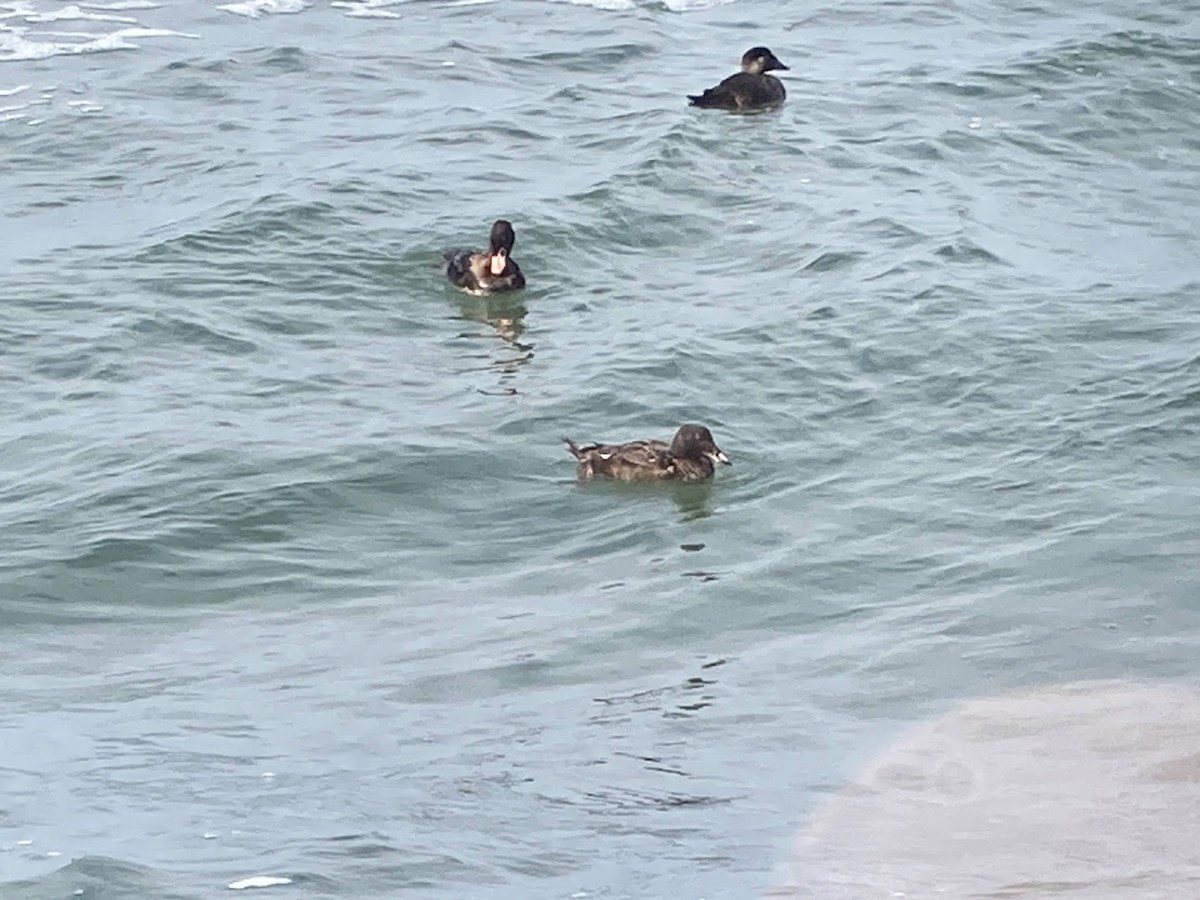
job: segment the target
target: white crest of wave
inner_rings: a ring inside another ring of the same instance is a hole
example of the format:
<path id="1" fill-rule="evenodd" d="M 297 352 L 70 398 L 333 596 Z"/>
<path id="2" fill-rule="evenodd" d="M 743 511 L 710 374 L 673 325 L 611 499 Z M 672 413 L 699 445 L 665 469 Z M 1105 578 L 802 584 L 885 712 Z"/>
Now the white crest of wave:
<path id="1" fill-rule="evenodd" d="M 251 888 L 262 888 L 279 885 L 283 885 L 292 883 L 291 879 L 285 877 L 265 876 L 260 875 L 251 877 L 230 883 L 227 888 L 234 890 L 241 890 Z"/>
<path id="2" fill-rule="evenodd" d="M 662 0 L 663 4 L 669 11 L 676 12 L 687 12 L 705 9 L 734 2 L 734 0 Z"/>
<path id="3" fill-rule="evenodd" d="M 402 18 L 399 14 L 387 8 L 409 2 L 409 0 L 333 0 L 329 6 L 342 10 L 345 16 L 359 18 L 384 18 L 389 19 Z M 499 0 L 443 0 L 438 5 L 444 7 L 485 5 L 499 2 Z"/>
<path id="4" fill-rule="evenodd" d="M 565 2 L 574 5 L 582 5 L 603 10 L 628 10 L 636 8 L 637 4 L 631 0 L 551 0 L 551 2 Z"/>
<path id="5" fill-rule="evenodd" d="M 183 37 L 196 39 L 200 36 L 165 29 L 132 27 L 93 37 L 85 34 L 61 34 L 57 36 L 86 37 L 90 39 L 73 42 L 49 40 L 43 41 L 29 40 L 24 35 L 24 30 L 14 30 L 0 33 L 0 61 L 38 60 L 63 55 L 71 55 L 118 50 L 137 49 L 137 44 L 131 43 L 130 39 L 152 37 Z"/>
<path id="6" fill-rule="evenodd" d="M 70 5 L 57 10 L 39 13 L 23 13 L 23 20 L 30 23 L 44 23 L 62 21 L 90 21 L 113 22 L 136 24 L 137 20 L 133 18 L 100 13 L 94 13 L 85 11 L 76 5 Z"/>
<path id="7" fill-rule="evenodd" d="M 345 15 L 352 17 L 367 18 L 400 18 L 399 14 L 385 8 L 396 4 L 397 0 L 336 0 L 329 5 L 344 11 Z"/>
<path id="8" fill-rule="evenodd" d="M 704 9 L 733 2 L 735 0 L 648 0 L 601 0 L 549 0 L 549 2 L 563 2 L 575 5 L 582 5 L 603 10 L 626 10 L 633 9 L 639 6 L 656 6 L 660 5 L 673 12 L 685 12 Z"/>
<path id="9" fill-rule="evenodd" d="M 160 8 L 162 4 L 148 0 L 114 0 L 114 2 L 106 3 L 84 3 L 80 5 L 86 8 L 113 11 L 136 10 L 147 10 Z"/>
<path id="10" fill-rule="evenodd" d="M 293 14 L 298 13 L 305 9 L 307 5 L 303 0 L 244 0 L 244 2 L 230 3 L 217 6 L 217 9 L 251 18 L 257 18 L 264 14 Z"/>

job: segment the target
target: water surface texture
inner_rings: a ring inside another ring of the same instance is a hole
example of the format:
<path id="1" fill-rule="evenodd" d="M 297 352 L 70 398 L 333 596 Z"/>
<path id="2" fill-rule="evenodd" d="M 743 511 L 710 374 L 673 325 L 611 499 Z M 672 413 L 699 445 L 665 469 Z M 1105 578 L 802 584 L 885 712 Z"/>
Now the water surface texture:
<path id="1" fill-rule="evenodd" d="M 292 881 L 260 889 L 269 898 L 735 898 L 761 896 L 813 810 L 895 735 L 965 699 L 1045 683 L 1109 677 L 1192 682 L 1200 675 L 1196 561 L 1200 548 L 1200 28 L 1192 2 L 638 2 L 283 0 L 79 3 L 0 1 L 0 661 L 0 883 L 5 899 L 208 900 L 258 874 Z M 579 485 L 559 439 L 667 438 L 685 420 L 706 423 L 735 464 L 700 487 Z M 441 248 L 481 242 L 498 216 L 513 221 L 528 290 L 488 300 L 453 293 L 438 268 Z M 791 68 L 782 110 L 748 117 L 688 109 L 683 98 L 725 77 L 753 44 L 766 44 Z"/>

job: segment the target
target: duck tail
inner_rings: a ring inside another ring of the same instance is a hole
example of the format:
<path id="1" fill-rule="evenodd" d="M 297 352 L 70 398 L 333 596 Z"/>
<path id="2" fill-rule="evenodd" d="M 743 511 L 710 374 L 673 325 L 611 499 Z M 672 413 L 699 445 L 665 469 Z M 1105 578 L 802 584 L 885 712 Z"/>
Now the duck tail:
<path id="1" fill-rule="evenodd" d="M 713 105 L 712 90 L 707 88 L 701 95 L 686 95 L 690 106 L 705 107 Z"/>
<path id="2" fill-rule="evenodd" d="M 577 460 L 581 460 L 583 457 L 582 451 L 578 444 L 570 438 L 565 436 L 560 438 L 565 444 L 568 450 Z"/>

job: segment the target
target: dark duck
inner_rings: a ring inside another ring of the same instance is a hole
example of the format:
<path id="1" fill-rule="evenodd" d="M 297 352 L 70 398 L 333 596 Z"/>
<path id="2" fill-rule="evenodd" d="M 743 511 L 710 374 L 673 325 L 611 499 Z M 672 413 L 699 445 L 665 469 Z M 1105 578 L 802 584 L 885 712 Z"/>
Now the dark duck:
<path id="1" fill-rule="evenodd" d="M 658 440 L 639 440 L 618 444 L 591 443 L 582 446 L 569 438 L 563 438 L 568 450 L 578 461 L 578 477 L 584 481 L 599 476 L 623 481 L 643 481 L 664 480 L 697 481 L 713 476 L 716 461 L 729 466 L 731 460 L 717 447 L 709 428 L 695 424 L 685 424 L 680 427 L 670 443 Z"/>
<path id="2" fill-rule="evenodd" d="M 515 233 L 510 222 L 502 219 L 496 221 L 491 229 L 487 251 L 457 249 L 444 251 L 443 257 L 447 265 L 447 276 L 454 285 L 464 290 L 478 294 L 487 294 L 522 289 L 525 285 L 525 280 L 516 261 L 509 256 L 515 241 Z"/>
<path id="3" fill-rule="evenodd" d="M 740 72 L 726 78 L 715 87 L 709 88 L 699 95 L 689 95 L 690 106 L 742 111 L 766 108 L 783 103 L 786 97 L 784 85 L 779 79 L 766 73 L 771 71 L 789 69 L 768 48 L 759 46 L 749 50 L 742 56 Z"/>

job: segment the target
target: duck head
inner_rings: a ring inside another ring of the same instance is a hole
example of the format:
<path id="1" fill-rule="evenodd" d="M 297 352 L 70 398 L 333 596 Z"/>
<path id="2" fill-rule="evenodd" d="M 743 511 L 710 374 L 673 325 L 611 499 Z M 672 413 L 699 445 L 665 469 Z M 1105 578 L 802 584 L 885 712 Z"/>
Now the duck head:
<path id="1" fill-rule="evenodd" d="M 670 445 L 669 452 L 673 457 L 699 462 L 705 459 L 731 466 L 731 461 L 717 446 L 709 429 L 705 426 L 693 424 L 685 424 L 678 429 Z"/>
<path id="2" fill-rule="evenodd" d="M 489 240 L 489 268 L 492 276 L 499 276 L 504 273 L 508 257 L 515 242 L 515 234 L 511 223 L 502 219 L 496 221 L 492 227 Z"/>
<path id="3" fill-rule="evenodd" d="M 789 67 L 776 58 L 772 51 L 765 47 L 760 46 L 749 49 L 743 56 L 741 63 L 742 71 L 747 73 L 756 75 L 775 70 L 788 70 Z"/>

